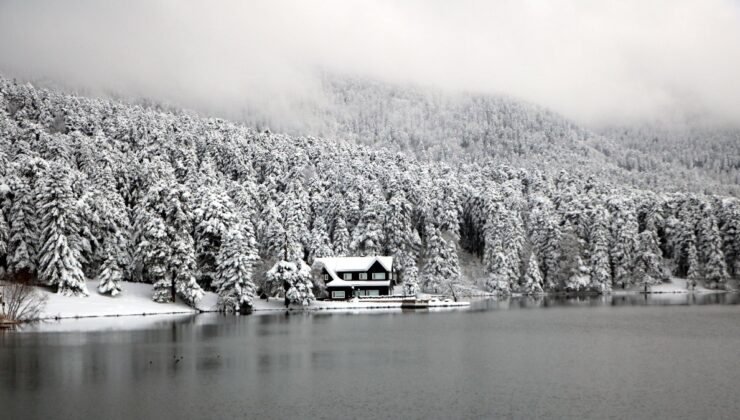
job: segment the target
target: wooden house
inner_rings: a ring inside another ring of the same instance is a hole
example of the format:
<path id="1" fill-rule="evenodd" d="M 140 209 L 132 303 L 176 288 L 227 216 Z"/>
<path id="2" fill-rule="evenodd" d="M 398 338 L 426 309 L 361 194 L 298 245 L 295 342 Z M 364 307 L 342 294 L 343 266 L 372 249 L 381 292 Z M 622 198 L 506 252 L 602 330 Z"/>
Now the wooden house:
<path id="1" fill-rule="evenodd" d="M 314 266 L 318 265 L 321 269 L 320 273 L 327 288 L 328 295 L 333 299 L 349 299 L 353 297 L 376 296 L 389 295 L 394 274 L 393 265 L 393 257 L 385 256 L 370 256 L 368 257 L 335 257 L 319 258 L 315 260 Z"/>

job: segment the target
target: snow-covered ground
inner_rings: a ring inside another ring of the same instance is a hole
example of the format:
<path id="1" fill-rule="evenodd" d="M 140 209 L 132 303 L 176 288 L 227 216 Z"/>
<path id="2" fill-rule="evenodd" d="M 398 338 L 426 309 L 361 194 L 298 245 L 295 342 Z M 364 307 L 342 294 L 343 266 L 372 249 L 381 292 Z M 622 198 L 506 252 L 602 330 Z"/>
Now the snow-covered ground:
<path id="1" fill-rule="evenodd" d="M 672 277 L 669 282 L 655 285 L 650 288 L 650 293 L 688 293 L 689 291 L 687 285 L 687 279 Z M 622 294 L 642 293 L 644 288 L 637 286 L 623 290 L 615 289 L 612 293 L 617 295 Z M 710 289 L 703 286 L 700 282 L 693 291 L 696 293 L 718 293 L 723 292 L 726 290 L 718 289 Z M 736 289 L 737 281 L 730 281 L 731 289 Z"/>
<path id="2" fill-rule="evenodd" d="M 39 289 L 49 298 L 40 318 L 47 319 L 56 319 L 98 317 L 109 317 L 139 315 L 188 314 L 200 312 L 211 312 L 216 310 L 217 295 L 212 292 L 206 292 L 202 300 L 198 302 L 197 308 L 192 308 L 180 301 L 173 303 L 157 303 L 152 301 L 152 286 L 148 284 L 123 282 L 122 286 L 123 292 L 117 296 L 102 295 L 97 292 L 97 281 L 87 281 L 87 286 L 90 294 L 88 298 L 72 297 L 67 297 L 54 293 L 47 289 Z M 307 307 L 293 306 L 287 309 L 296 310 L 361 310 L 387 308 L 401 309 L 401 302 L 395 301 L 373 300 L 375 301 L 316 301 Z M 282 298 L 267 300 L 255 299 L 253 311 L 286 311 Z M 453 303 L 438 302 L 431 305 L 437 307 L 465 306 Z"/>
<path id="3" fill-rule="evenodd" d="M 122 283 L 123 292 L 117 296 L 102 295 L 97 292 L 97 281 L 87 281 L 87 286 L 90 296 L 85 298 L 64 296 L 54 293 L 48 289 L 40 289 L 42 293 L 48 296 L 48 300 L 40 318 L 66 318 L 112 316 L 165 314 L 184 313 L 194 313 L 198 311 L 179 301 L 165 304 L 152 302 L 152 285 L 141 283 Z M 211 293 L 213 302 L 215 307 L 215 294 Z"/>
<path id="4" fill-rule="evenodd" d="M 53 319 L 99 317 L 113 317 L 141 315 L 188 314 L 200 312 L 211 312 L 216 310 L 217 295 L 212 292 L 206 292 L 204 298 L 198 303 L 197 308 L 192 308 L 180 301 L 173 303 L 157 303 L 152 301 L 152 285 L 140 283 L 123 283 L 123 292 L 117 296 L 102 295 L 97 292 L 97 281 L 88 281 L 87 286 L 91 296 L 85 298 L 61 296 L 46 289 L 39 289 L 49 298 L 40 318 Z M 372 301 L 317 301 L 308 307 L 290 306 L 290 310 L 318 310 L 359 311 L 375 309 L 401 310 L 400 301 L 384 301 L 380 299 Z M 687 293 L 686 280 L 675 278 L 669 282 L 652 287 L 651 293 Z M 267 300 L 255 299 L 254 312 L 277 311 L 286 311 L 283 299 L 274 299 Z M 641 287 L 624 290 L 615 290 L 612 294 L 619 295 L 641 293 Z M 706 293 L 721 292 L 698 286 L 694 292 Z M 439 306 L 453 306 L 440 301 Z M 732 282 L 733 289 L 737 287 L 737 282 Z M 130 319 L 121 321 L 129 324 Z"/>

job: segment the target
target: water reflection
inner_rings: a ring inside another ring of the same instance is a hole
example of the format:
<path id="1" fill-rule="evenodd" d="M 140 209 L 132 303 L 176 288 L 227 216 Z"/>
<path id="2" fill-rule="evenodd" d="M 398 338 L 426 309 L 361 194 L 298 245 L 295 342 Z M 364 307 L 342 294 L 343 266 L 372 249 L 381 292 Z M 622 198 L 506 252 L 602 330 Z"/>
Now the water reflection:
<path id="1" fill-rule="evenodd" d="M 725 417 L 735 408 L 734 389 L 740 381 L 740 370 L 726 368 L 736 365 L 736 349 L 740 347 L 739 294 L 729 293 L 698 294 L 522 297 L 474 302 L 471 310 L 364 312 L 360 315 L 326 311 L 237 316 L 211 314 L 161 317 L 131 318 L 125 321 L 138 325 L 133 331 L 117 324 L 102 332 L 92 320 L 69 321 L 67 331 L 0 334 L 0 405 L 3 419 L 32 418 L 283 418 L 294 416 L 334 418 L 378 417 L 387 418 L 601 417 L 606 418 L 684 417 L 703 418 Z M 688 398 L 682 398 L 686 389 L 702 389 Z M 665 311 L 661 305 L 675 305 L 677 310 Z M 83 331 L 68 331 L 75 326 L 83 326 Z"/>
<path id="2" fill-rule="evenodd" d="M 559 295 L 537 296 L 522 296 L 503 298 L 478 300 L 472 302 L 471 310 L 478 311 L 501 310 L 534 309 L 562 307 L 645 306 L 726 305 L 740 305 L 740 294 L 732 292 L 718 292 L 716 293 L 673 293 L 651 294 L 622 294 L 600 295 Z"/>

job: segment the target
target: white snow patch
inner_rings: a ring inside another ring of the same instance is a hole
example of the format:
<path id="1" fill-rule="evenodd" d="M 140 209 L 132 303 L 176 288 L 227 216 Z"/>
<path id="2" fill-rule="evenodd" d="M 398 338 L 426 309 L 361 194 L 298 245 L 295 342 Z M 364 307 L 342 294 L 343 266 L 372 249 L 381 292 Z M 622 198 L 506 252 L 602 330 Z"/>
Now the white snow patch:
<path id="1" fill-rule="evenodd" d="M 157 303 L 152 300 L 152 284 L 122 282 L 122 291 L 118 296 L 102 295 L 97 292 L 97 281 L 86 281 L 87 287 L 90 292 L 90 297 L 68 297 L 57 294 L 47 289 L 39 289 L 49 298 L 41 315 L 44 319 L 90 317 L 133 315 L 141 315 L 183 313 L 194 313 L 199 311 L 190 307 L 179 300 L 173 303 Z M 215 306 L 215 298 L 208 295 L 216 295 L 212 293 L 206 293 L 204 300 L 213 301 Z"/>

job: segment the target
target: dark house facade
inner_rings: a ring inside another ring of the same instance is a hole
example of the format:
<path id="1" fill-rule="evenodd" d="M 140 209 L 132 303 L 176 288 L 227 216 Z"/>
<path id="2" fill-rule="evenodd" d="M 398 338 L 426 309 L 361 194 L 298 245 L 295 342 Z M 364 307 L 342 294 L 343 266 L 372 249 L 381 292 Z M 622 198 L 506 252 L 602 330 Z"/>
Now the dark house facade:
<path id="1" fill-rule="evenodd" d="M 355 297 L 366 297 L 390 295 L 392 282 L 394 274 L 392 257 L 378 256 L 370 257 L 339 257 L 317 258 L 315 263 L 321 266 L 320 274 L 326 286 L 330 298 L 336 300 L 349 299 Z"/>

